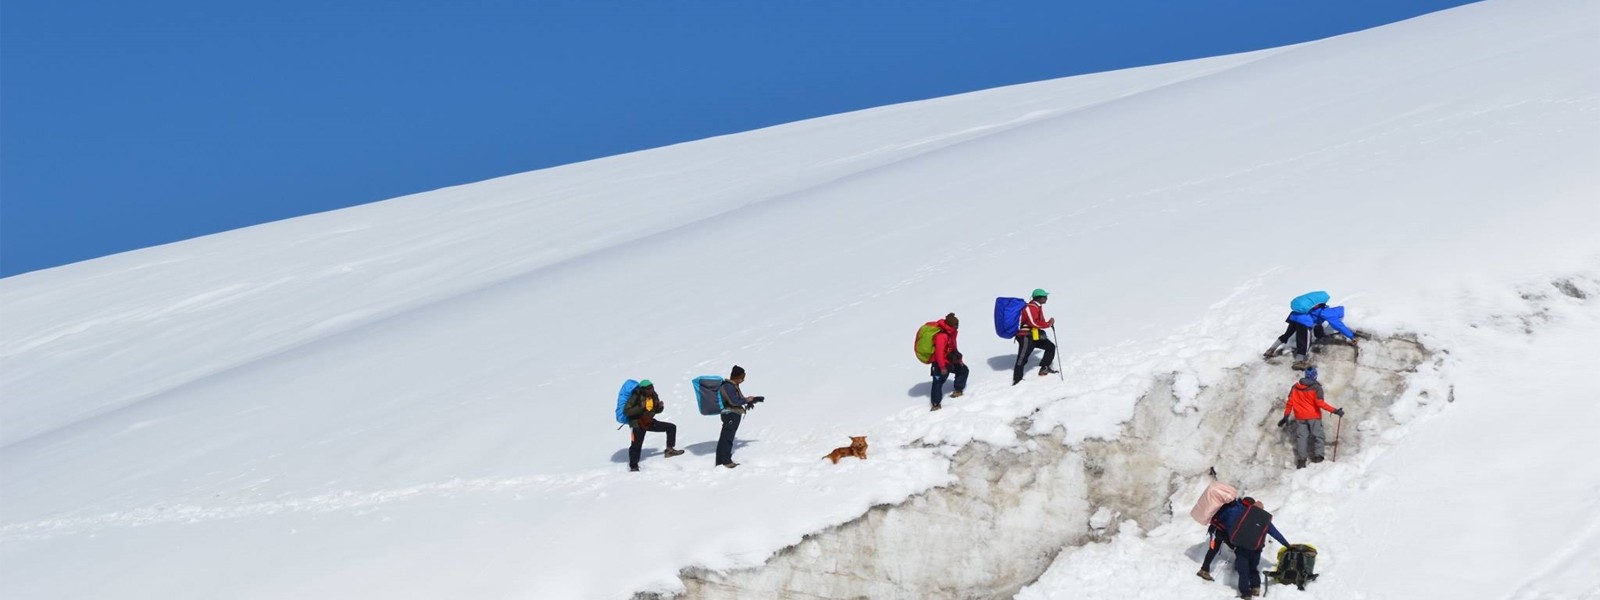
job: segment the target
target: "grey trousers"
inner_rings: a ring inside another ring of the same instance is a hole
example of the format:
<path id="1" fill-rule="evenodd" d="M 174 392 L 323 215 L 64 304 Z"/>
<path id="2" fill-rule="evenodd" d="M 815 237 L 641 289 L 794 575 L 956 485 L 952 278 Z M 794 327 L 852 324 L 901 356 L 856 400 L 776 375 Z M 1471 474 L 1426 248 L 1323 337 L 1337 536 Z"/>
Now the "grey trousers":
<path id="1" fill-rule="evenodd" d="M 1321 418 L 1310 420 L 1295 420 L 1291 422 L 1295 456 L 1297 461 L 1306 460 L 1313 457 L 1320 458 L 1324 456 L 1323 452 L 1325 440 L 1324 431 Z"/>

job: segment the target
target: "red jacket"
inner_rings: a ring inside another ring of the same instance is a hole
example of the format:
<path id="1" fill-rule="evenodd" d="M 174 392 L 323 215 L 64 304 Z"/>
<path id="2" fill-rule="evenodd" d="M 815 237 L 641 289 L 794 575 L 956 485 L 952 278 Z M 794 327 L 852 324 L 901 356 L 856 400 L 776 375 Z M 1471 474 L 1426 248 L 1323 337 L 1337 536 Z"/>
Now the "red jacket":
<path id="1" fill-rule="evenodd" d="M 1321 420 L 1321 411 L 1335 412 L 1336 408 L 1326 403 L 1323 399 L 1323 391 L 1319 382 L 1304 378 L 1293 386 L 1288 396 L 1284 412 L 1285 417 L 1291 415 L 1298 420 Z"/>
<path id="2" fill-rule="evenodd" d="M 1018 337 L 1031 337 L 1031 332 L 1033 329 L 1042 330 L 1050 328 L 1050 321 L 1045 318 L 1042 311 L 1042 305 L 1035 301 L 1030 301 L 1026 306 L 1022 313 L 1020 326 L 1016 335 Z"/>
<path id="3" fill-rule="evenodd" d="M 951 354 L 957 352 L 957 329 L 951 326 L 941 319 L 937 323 L 941 331 L 933 335 L 934 353 L 931 361 L 940 371 L 949 371 L 949 358 Z"/>

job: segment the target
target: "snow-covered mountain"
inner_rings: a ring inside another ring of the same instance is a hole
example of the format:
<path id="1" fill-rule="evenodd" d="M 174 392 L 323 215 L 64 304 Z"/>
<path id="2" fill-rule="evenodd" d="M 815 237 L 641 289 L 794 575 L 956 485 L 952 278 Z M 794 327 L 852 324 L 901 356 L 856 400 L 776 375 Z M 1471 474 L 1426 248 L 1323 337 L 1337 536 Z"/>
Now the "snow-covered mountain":
<path id="1" fill-rule="evenodd" d="M 0 279 L 0 595 L 6 598 L 627 598 L 641 591 L 704 597 L 819 597 L 1228 598 L 1229 587 L 1193 577 L 1203 530 L 1186 517 L 1210 464 L 1274 508 L 1286 536 L 1321 547 L 1321 576 L 1305 598 L 1600 598 L 1600 466 L 1595 463 L 1600 333 L 1600 7 L 1593 0 L 1491 0 L 1385 27 L 1275 50 L 1056 80 L 868 110 L 486 181 Z M 1331 403 L 1349 407 L 1338 461 L 1295 472 L 1273 422 L 1295 373 L 1258 357 L 1280 331 L 1289 297 L 1327 288 L 1372 341 L 1321 355 Z M 1066 377 L 1009 384 L 1012 345 L 987 326 L 994 297 L 1051 289 L 1047 312 L 1059 320 Z M 651 456 L 632 474 L 612 414 L 619 383 L 649 377 L 662 389 L 686 456 Z M 963 349 L 975 373 L 967 395 L 927 412 L 927 372 L 909 348 L 917 325 L 953 311 L 964 318 Z M 688 379 L 745 366 L 748 392 L 770 398 L 744 421 L 735 471 L 712 466 L 718 420 L 695 412 Z M 819 461 L 852 434 L 870 437 L 870 460 Z"/>

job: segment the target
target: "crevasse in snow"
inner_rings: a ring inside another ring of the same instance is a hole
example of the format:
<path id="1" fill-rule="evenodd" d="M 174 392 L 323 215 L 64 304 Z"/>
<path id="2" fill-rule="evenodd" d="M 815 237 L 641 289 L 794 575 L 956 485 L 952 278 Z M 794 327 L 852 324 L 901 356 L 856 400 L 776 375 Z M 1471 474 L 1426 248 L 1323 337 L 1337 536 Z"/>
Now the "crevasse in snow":
<path id="1" fill-rule="evenodd" d="M 1114 439 L 1065 444 L 1060 430 L 1034 434 L 1026 419 L 1016 425 L 1018 443 L 1001 447 L 976 442 L 955 451 L 950 465 L 956 481 L 897 504 L 876 507 L 861 518 L 813 535 L 776 555 L 763 567 L 722 573 L 693 569 L 684 572 L 685 598 L 720 599 L 763 597 L 832 598 L 1008 598 L 1040 576 L 1062 549 L 1112 538 L 1124 521 L 1146 530 L 1169 523 L 1175 514 L 1185 520 L 1200 481 L 1211 466 L 1246 493 L 1278 483 L 1293 466 L 1286 435 L 1272 427 L 1294 375 L 1280 359 L 1271 364 L 1254 362 L 1232 369 L 1188 399 L 1180 399 L 1171 376 L 1161 377 L 1137 402 L 1134 416 Z M 1359 348 L 1325 347 L 1317 354 L 1328 399 L 1351 415 L 1338 451 L 1348 461 L 1397 423 L 1388 411 L 1403 394 L 1448 393 L 1426 386 L 1414 390 L 1408 380 L 1421 365 L 1434 374 L 1441 363 L 1411 338 L 1371 340 Z M 1335 431 L 1330 416 L 1328 433 L 1330 445 Z M 641 593 L 640 600 L 661 596 Z"/>

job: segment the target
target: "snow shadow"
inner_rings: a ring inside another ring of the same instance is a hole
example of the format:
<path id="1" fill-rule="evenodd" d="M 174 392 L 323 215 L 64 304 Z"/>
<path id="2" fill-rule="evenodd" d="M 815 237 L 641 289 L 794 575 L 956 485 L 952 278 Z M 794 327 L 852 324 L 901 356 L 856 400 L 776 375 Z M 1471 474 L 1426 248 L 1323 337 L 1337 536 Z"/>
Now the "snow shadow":
<path id="1" fill-rule="evenodd" d="M 930 399 L 932 388 L 932 382 L 930 377 L 930 380 L 911 386 L 906 393 L 908 397 L 926 400 Z M 954 389 L 954 377 L 948 379 L 944 384 L 945 388 L 945 398 L 949 398 Z M 969 379 L 969 387 L 973 384 Z"/>
<path id="2" fill-rule="evenodd" d="M 986 362 L 991 369 L 998 372 L 1007 372 L 1012 371 L 1015 365 L 1016 357 L 1016 353 L 990 357 Z"/>
<path id="3" fill-rule="evenodd" d="M 628 463 L 628 448 L 625 446 L 617 451 L 611 458 L 611 462 L 615 463 L 624 464 Z M 659 448 L 647 448 L 642 449 L 640 460 L 643 461 L 650 458 L 663 455 L 663 450 Z"/>
<path id="4" fill-rule="evenodd" d="M 716 439 L 684 446 L 684 450 L 694 455 L 701 456 L 711 455 L 715 453 L 716 445 Z M 663 452 L 662 448 L 644 447 L 641 453 L 641 462 L 654 457 L 662 456 Z M 614 453 L 610 460 L 614 463 L 626 464 L 628 460 L 628 447 L 623 447 Z M 736 439 L 733 444 L 733 449 L 736 451 L 758 440 Z"/>
<path id="5" fill-rule="evenodd" d="M 711 440 L 690 445 L 682 448 L 692 454 L 698 456 L 703 456 L 715 454 L 717 440 Z M 732 446 L 735 452 L 751 443 L 759 441 L 752 439 L 735 439 Z M 626 454 L 625 448 L 623 454 L 625 460 Z"/>

